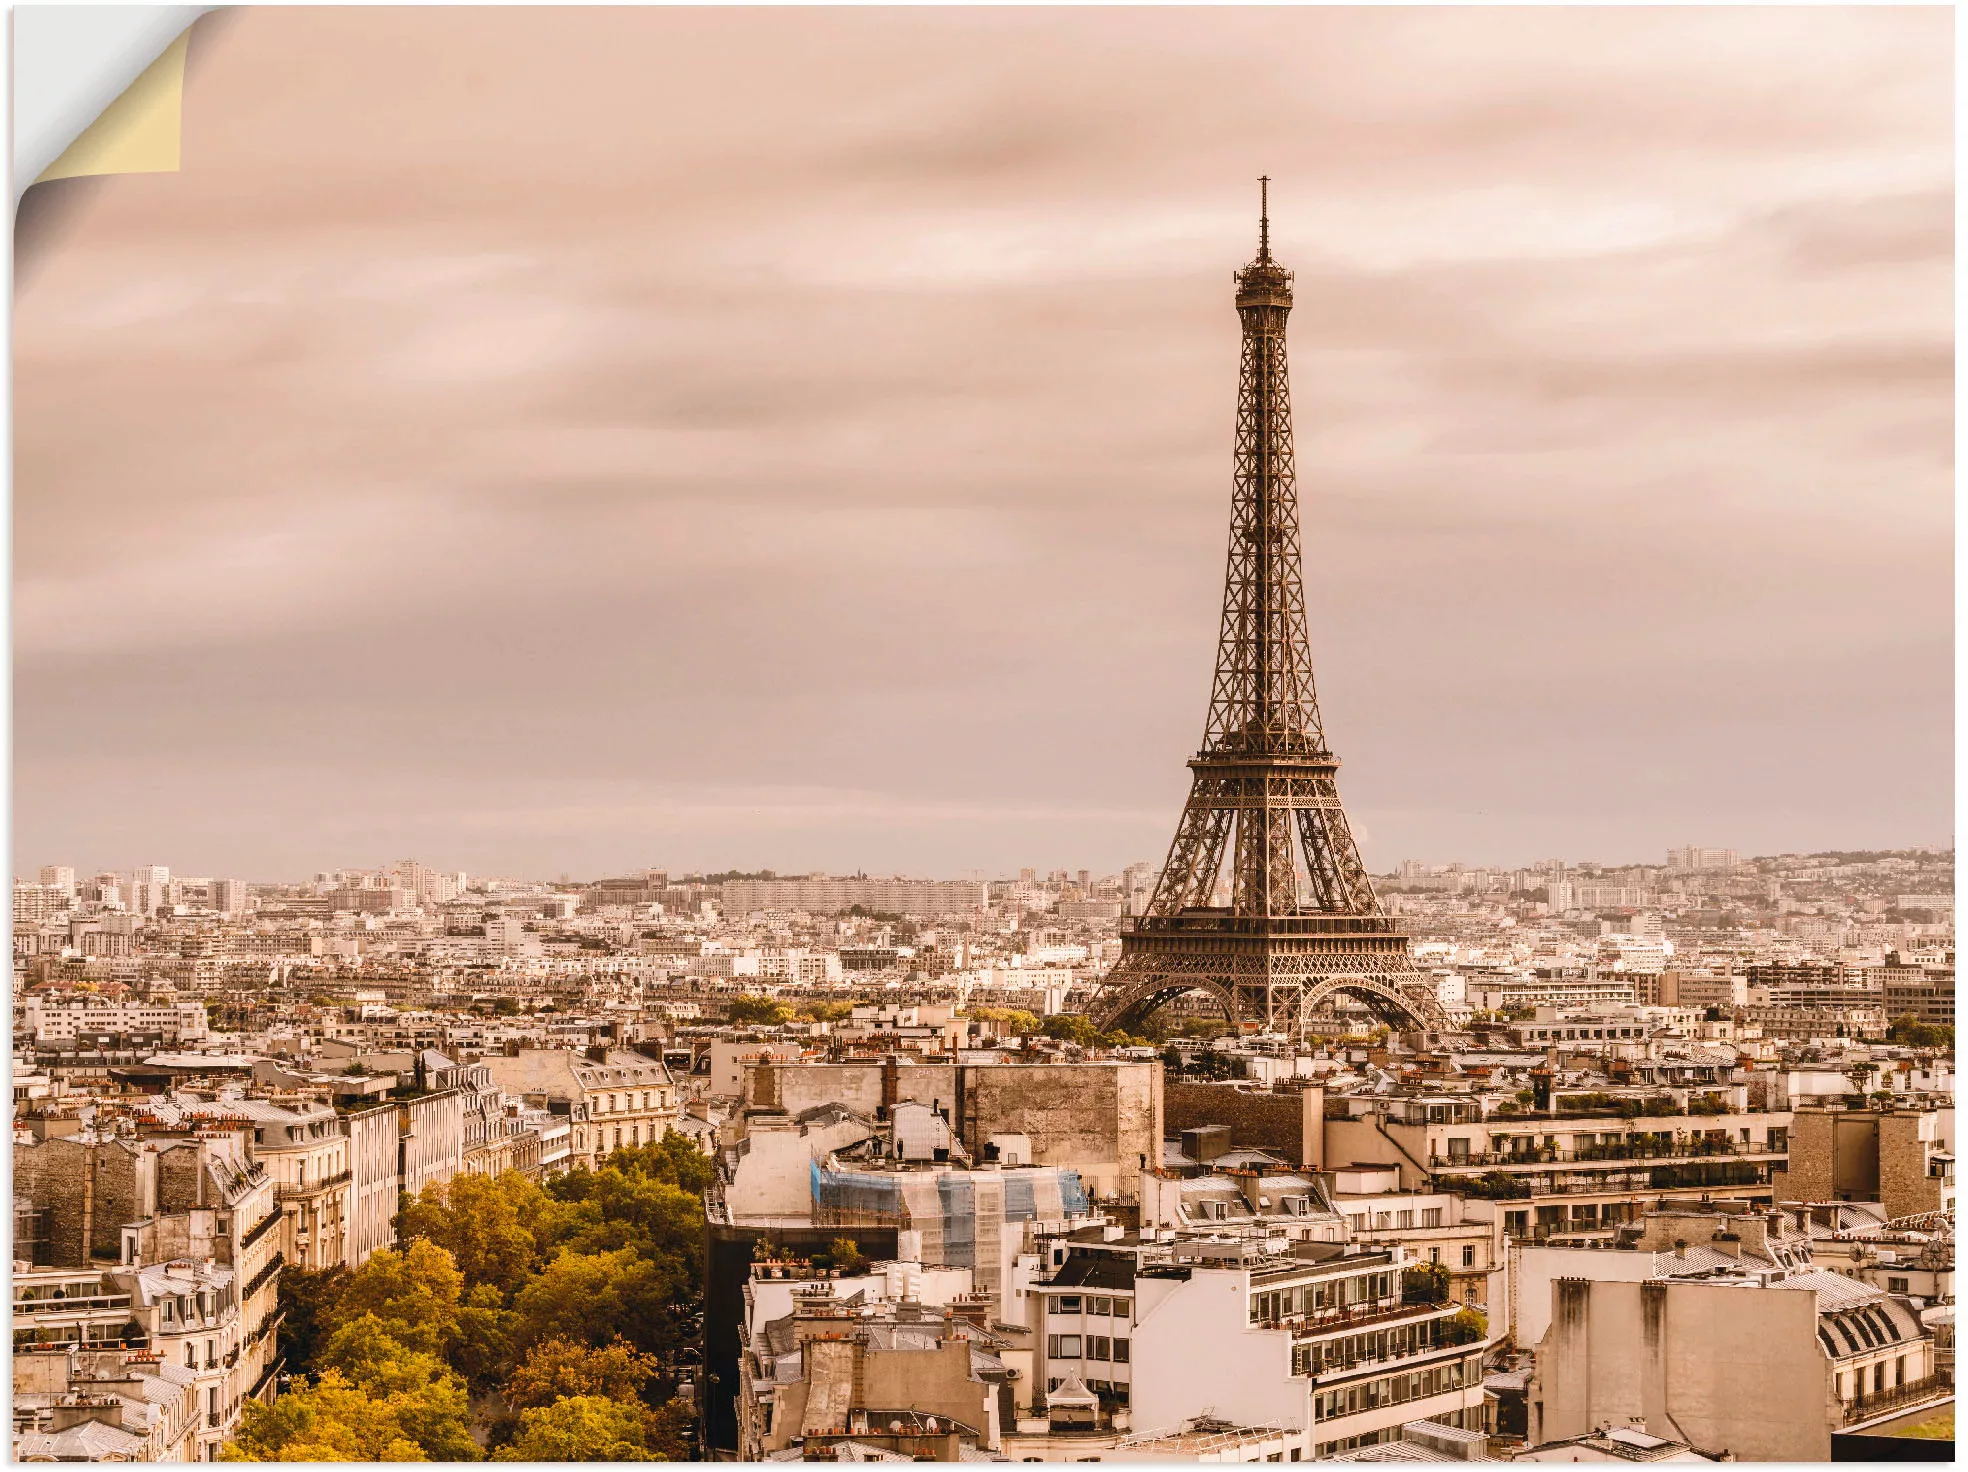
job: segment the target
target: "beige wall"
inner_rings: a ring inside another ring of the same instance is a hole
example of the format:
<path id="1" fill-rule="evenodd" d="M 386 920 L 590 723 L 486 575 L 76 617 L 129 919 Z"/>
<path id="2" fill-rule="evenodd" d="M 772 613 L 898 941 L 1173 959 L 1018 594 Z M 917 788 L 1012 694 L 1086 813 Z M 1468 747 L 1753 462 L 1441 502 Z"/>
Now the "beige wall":
<path id="1" fill-rule="evenodd" d="M 1140 1168 L 1159 1165 L 1162 1127 L 1161 1067 L 1158 1061 L 1137 1063 L 1094 1063 L 1051 1065 L 978 1065 L 963 1070 L 960 1132 L 974 1158 L 991 1134 L 1023 1133 L 1032 1141 L 1032 1164 L 1075 1169 L 1092 1195 L 1133 1201 L 1138 1195 Z"/>
<path id="2" fill-rule="evenodd" d="M 1637 1426 L 1653 1435 L 1685 1441 L 1706 1454 L 1728 1451 L 1741 1461 L 1826 1461 L 1830 1458 L 1831 1400 L 1829 1365 L 1818 1344 L 1815 1293 L 1661 1281 L 1621 1282 L 1562 1279 L 1554 1283 L 1550 1326 L 1537 1346 L 1531 1403 L 1532 1443 L 1586 1435 L 1604 1426 Z"/>

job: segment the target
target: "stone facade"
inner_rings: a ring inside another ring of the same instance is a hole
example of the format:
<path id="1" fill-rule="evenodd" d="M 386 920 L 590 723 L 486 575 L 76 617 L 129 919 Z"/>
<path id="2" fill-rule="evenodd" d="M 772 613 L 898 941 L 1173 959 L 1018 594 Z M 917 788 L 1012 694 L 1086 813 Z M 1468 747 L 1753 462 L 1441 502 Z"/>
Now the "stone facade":
<path id="1" fill-rule="evenodd" d="M 1304 1123 L 1304 1100 L 1300 1092 L 1282 1093 L 1259 1092 L 1222 1083 L 1170 1081 L 1163 1085 L 1167 1132 L 1178 1136 L 1183 1130 L 1213 1124 L 1229 1126 L 1233 1147 L 1267 1150 L 1296 1165 L 1318 1168 L 1319 1161 L 1307 1158 L 1307 1134 Z"/>
<path id="2" fill-rule="evenodd" d="M 122 1227 L 150 1216 L 157 1198 L 156 1152 L 132 1140 L 89 1141 L 73 1138 L 52 1137 L 35 1143 L 15 1143 L 14 1156 L 14 1193 L 32 1200 L 42 1215 L 46 1262 L 51 1266 L 83 1267 L 93 1260 L 118 1262 L 122 1251 Z"/>

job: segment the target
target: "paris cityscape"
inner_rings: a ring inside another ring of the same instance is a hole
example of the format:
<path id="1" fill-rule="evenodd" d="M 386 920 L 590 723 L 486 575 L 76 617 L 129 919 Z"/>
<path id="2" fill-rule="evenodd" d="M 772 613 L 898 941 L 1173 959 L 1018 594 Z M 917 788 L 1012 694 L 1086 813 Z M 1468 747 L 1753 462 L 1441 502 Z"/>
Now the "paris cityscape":
<path id="1" fill-rule="evenodd" d="M 1309 342 L 1352 329 L 1301 178 L 1273 168 L 1211 183 L 1239 203 L 1217 276 L 1132 293 L 1135 319 L 1208 311 L 1209 389 L 1225 408 L 1191 489 L 1210 527 L 1144 513 L 1100 555 L 1150 561 L 1126 607 L 1087 613 L 1112 586 L 1038 572 L 1084 601 L 1046 646 L 1083 647 L 1195 717 L 1181 728 L 1026 675 L 1011 587 L 976 655 L 922 610 L 832 567 L 897 641 L 814 634 L 750 545 L 718 544 L 715 576 L 660 623 L 631 597 L 689 552 L 692 512 L 595 533 L 594 581 L 623 577 L 629 615 L 553 621 L 580 580 L 489 549 L 520 494 L 486 484 L 452 523 L 407 499 L 386 519 L 258 531 L 210 564 L 261 601 L 230 606 L 192 570 L 138 586 L 159 612 L 132 637 L 114 615 L 29 598 L 13 912 L 13 1458 L 17 1461 L 1791 1462 L 1953 1460 L 1955 858 L 1929 680 L 1882 676 L 1854 695 L 1821 669 L 1929 670 L 1930 629 L 1895 644 L 1854 613 L 1823 668 L 1757 655 L 1805 693 L 1750 693 L 1758 726 L 1713 685 L 1673 683 L 1662 647 L 1725 686 L 1741 629 L 1787 625 L 1781 588 L 1718 619 L 1697 577 L 1634 612 L 1665 644 L 1583 642 L 1618 696 L 1592 742 L 1568 735 L 1580 684 L 1511 667 L 1513 644 L 1564 645 L 1566 610 L 1431 605 L 1431 633 L 1504 694 L 1452 699 L 1392 656 L 1391 607 L 1436 596 L 1403 562 L 1430 536 L 1486 542 L 1473 519 L 1360 534 L 1362 499 L 1322 493 L 1351 382 Z M 350 524 L 354 543 L 449 598 L 477 555 L 521 622 L 410 617 L 333 558 Z M 248 10 L 205 75 L 276 111 L 247 65 L 372 23 Z M 515 413 L 474 363 L 512 348 L 453 325 L 391 366 L 408 383 L 460 371 L 481 414 Z M 276 654 L 249 653 L 239 608 L 282 608 L 302 565 L 357 585 L 277 632 Z M 812 864 L 808 841 L 879 850 L 885 825 L 935 833 L 924 863 Z M 941 763 L 977 787 L 970 807 L 896 786 L 866 805 L 880 764 Z M 696 422 L 760 422 L 704 384 L 671 437 L 632 441 L 633 455 L 698 454 Z M 460 256 L 410 287 L 373 278 L 347 301 L 397 303 L 508 267 Z M 1006 714 L 1040 739 L 942 748 L 915 733 Z M 649 692 L 611 639 L 623 625 L 693 676 Z M 970 577 L 962 535 L 918 546 L 895 534 L 911 576 Z M 1624 578 L 1632 521 L 1578 558 L 1586 580 Z M 304 355 L 269 332 L 227 363 L 241 381 Z M 1823 796 L 1849 696 L 1860 777 Z M 98 452 L 74 427 L 37 442 L 32 472 Z M 380 598 L 385 632 L 345 662 L 332 641 Z M 553 515 L 600 526 L 612 491 L 583 483 Z M 114 336 L 167 310 L 126 297 L 89 320 Z M 999 660 L 1052 704 L 994 706 Z M 28 314 L 38 393 L 66 363 Z M 1894 255 L 1843 236 L 1809 270 Z M 537 435 L 605 482 L 594 440 Z M 60 512 L 38 505 L 25 536 L 49 561 Z M 1909 349 L 1884 376 L 1918 394 L 1924 360 Z M 1498 782 L 1450 801 L 1428 788 L 1473 772 Z M 392 658 L 416 673 L 413 696 L 381 699 Z M 508 84 L 491 62 L 457 85 L 466 99 Z M 1428 715 L 1391 741 L 1378 701 Z M 1052 763 L 1088 786 L 1083 803 L 1041 784 Z M 439 16 L 374 22 L 454 40 Z M 761 813 L 799 793 L 803 828 Z M 753 617 L 779 662 L 748 661 Z M 873 728 L 903 737 L 842 758 Z M 1511 565 L 1455 550 L 1487 579 Z"/>
<path id="2" fill-rule="evenodd" d="M 1318 706 L 1305 625 L 1285 337 L 1293 290 L 1261 213 L 1257 254 L 1236 276 L 1243 349 L 1222 633 L 1203 743 L 1166 861 L 981 879 L 648 870 L 584 881 L 490 878 L 407 860 L 286 883 L 49 865 L 15 883 L 15 1392 L 22 1459 L 527 1460 L 1831 1460 L 1838 1437 L 1952 1441 L 1953 847 L 1757 856 L 1691 842 L 1648 864 L 1551 860 L 1511 869 L 1412 860 L 1372 877 L 1349 831 Z"/>

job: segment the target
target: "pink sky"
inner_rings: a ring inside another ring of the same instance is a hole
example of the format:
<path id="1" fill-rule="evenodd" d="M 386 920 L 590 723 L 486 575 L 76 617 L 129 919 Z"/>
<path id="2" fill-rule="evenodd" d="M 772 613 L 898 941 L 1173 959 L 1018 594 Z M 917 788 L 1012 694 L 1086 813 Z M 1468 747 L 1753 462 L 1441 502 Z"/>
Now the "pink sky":
<path id="1" fill-rule="evenodd" d="M 1946 841 L 1952 833 L 1952 18 L 1946 10 L 247 10 L 203 21 L 192 42 L 182 173 L 86 184 L 26 265 L 16 313 L 16 860 L 272 876 L 406 856 L 479 871 L 592 874 L 646 864 L 962 872 L 1160 860 L 1201 734 L 1220 596 L 1238 344 L 1229 273 L 1253 251 L 1256 174 L 1272 175 L 1273 244 L 1299 281 L 1291 340 L 1313 652 L 1343 788 L 1369 860 L 1651 859 L 1687 840 L 1756 852 Z"/>

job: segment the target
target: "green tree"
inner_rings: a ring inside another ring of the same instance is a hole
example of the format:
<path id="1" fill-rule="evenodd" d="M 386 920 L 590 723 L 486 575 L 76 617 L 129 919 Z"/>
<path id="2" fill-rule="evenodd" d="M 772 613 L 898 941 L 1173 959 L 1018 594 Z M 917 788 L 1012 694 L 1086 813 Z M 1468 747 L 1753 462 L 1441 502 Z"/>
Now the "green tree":
<path id="1" fill-rule="evenodd" d="M 537 1268 L 543 1250 L 534 1230 L 548 1204 L 545 1192 L 517 1172 L 509 1171 L 495 1177 L 473 1174 L 459 1175 L 447 1183 L 431 1183 L 397 1215 L 397 1238 L 406 1245 L 422 1240 L 436 1244 L 451 1254 L 467 1285 L 491 1284 L 508 1295 Z"/>
<path id="2" fill-rule="evenodd" d="M 599 1171 L 570 1173 L 553 1182 L 552 1195 L 568 1204 L 551 1222 L 553 1246 L 581 1254 L 609 1253 L 625 1247 L 633 1249 L 677 1280 L 679 1293 L 693 1291 L 701 1279 L 702 1237 L 702 1205 L 699 1197 L 658 1176 L 621 1169 L 612 1162 Z"/>
<path id="3" fill-rule="evenodd" d="M 399 1250 L 379 1249 L 349 1279 L 331 1307 L 321 1315 L 322 1328 L 332 1335 L 349 1323 L 370 1315 L 380 1323 L 381 1331 L 407 1348 L 441 1355 L 457 1341 L 463 1279 L 450 1252 L 432 1242 L 420 1239 Z"/>
<path id="4" fill-rule="evenodd" d="M 843 1236 L 833 1239 L 829 1251 L 833 1264 L 844 1274 L 858 1273 L 865 1265 L 865 1260 L 856 1242 L 851 1238 Z"/>
<path id="5" fill-rule="evenodd" d="M 785 1003 L 769 997 L 747 994 L 732 1000 L 728 1006 L 727 1021 L 734 1025 L 779 1025 L 791 1020 L 791 1010 Z"/>
<path id="6" fill-rule="evenodd" d="M 289 1364 L 304 1367 L 313 1363 L 321 1336 L 321 1319 L 331 1308 L 347 1285 L 350 1275 L 347 1269 L 339 1266 L 319 1272 L 310 1272 L 298 1269 L 283 1270 L 278 1279 L 278 1303 L 284 1314 L 277 1333 L 280 1352 Z"/>
<path id="7" fill-rule="evenodd" d="M 1403 1270 L 1402 1279 L 1403 1301 L 1407 1303 L 1441 1303 L 1447 1299 L 1450 1280 L 1449 1270 L 1440 1263 L 1420 1263 Z"/>
<path id="8" fill-rule="evenodd" d="M 1081 1014 L 1061 1013 L 1044 1018 L 1040 1025 L 1041 1035 L 1055 1040 L 1069 1042 L 1088 1048 L 1095 1046 L 1101 1039 L 1100 1032 L 1087 1017 Z"/>
<path id="9" fill-rule="evenodd" d="M 1924 1023 L 1912 1014 L 1905 1014 L 1893 1020 L 1888 1029 L 1888 1041 L 1909 1048 L 1953 1050 L 1953 1028 L 1945 1025 Z"/>
<path id="10" fill-rule="evenodd" d="M 675 1265 L 651 1262 L 631 1247 L 602 1252 L 564 1251 L 514 1296 L 511 1342 L 522 1353 L 553 1337 L 599 1347 L 618 1337 L 645 1351 L 658 1352 L 675 1348 L 682 1342 L 682 1311 L 696 1297 L 696 1284 Z"/>
<path id="11" fill-rule="evenodd" d="M 515 1462 L 636 1461 L 664 1460 L 650 1445 L 652 1417 L 645 1406 L 621 1403 L 595 1394 L 559 1398 L 551 1406 L 530 1408 L 521 1413 L 518 1432 L 512 1443 L 494 1453 L 494 1460 Z"/>
<path id="12" fill-rule="evenodd" d="M 450 1354 L 451 1363 L 475 1390 L 487 1391 L 500 1382 L 511 1367 L 513 1333 L 517 1315 L 504 1306 L 500 1290 L 492 1284 L 481 1284 L 466 1291 L 458 1312 L 459 1333 Z"/>
<path id="13" fill-rule="evenodd" d="M 652 1144 L 622 1147 L 608 1157 L 605 1166 L 633 1176 L 637 1175 L 668 1183 L 682 1190 L 701 1197 L 715 1179 L 715 1166 L 711 1158 L 700 1149 L 691 1137 L 680 1131 L 670 1130 Z"/>
<path id="14" fill-rule="evenodd" d="M 592 1395 L 623 1403 L 641 1399 L 648 1384 L 660 1374 L 660 1362 L 619 1339 L 597 1348 L 559 1336 L 537 1343 L 524 1361 L 514 1370 L 504 1389 L 504 1399 L 516 1411 L 550 1406 L 562 1398 Z"/>

